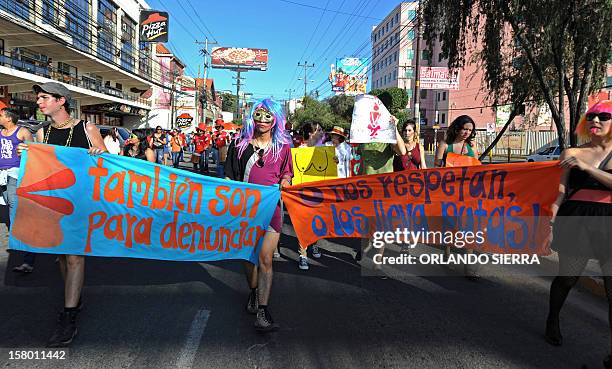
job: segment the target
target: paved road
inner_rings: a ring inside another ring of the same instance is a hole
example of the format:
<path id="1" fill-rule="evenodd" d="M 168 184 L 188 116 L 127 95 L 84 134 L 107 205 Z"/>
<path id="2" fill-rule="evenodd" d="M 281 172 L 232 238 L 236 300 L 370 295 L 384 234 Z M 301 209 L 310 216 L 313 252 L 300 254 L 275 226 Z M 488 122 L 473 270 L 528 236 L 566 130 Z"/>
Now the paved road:
<path id="1" fill-rule="evenodd" d="M 287 217 L 281 244 L 282 258 L 275 261 L 274 289 L 270 309 L 282 330 L 263 336 L 252 329 L 253 317 L 243 311 L 247 293 L 240 262 L 187 263 L 88 257 L 86 267 L 85 308 L 80 316 L 79 333 L 65 361 L 13 361 L 8 359 L 8 349 L 41 349 L 53 329 L 55 312 L 61 307 L 61 280 L 52 256 L 39 256 L 34 274 L 24 276 L 16 275 L 9 270 L 21 261 L 18 254 L 6 252 L 6 229 L 0 226 L 0 366 L 8 368 L 296 368 L 599 368 L 608 348 L 607 305 L 604 300 L 578 290 L 572 292 L 562 316 L 565 347 L 550 347 L 542 338 L 550 278 L 517 276 L 489 277 L 475 283 L 446 270 L 447 277 L 395 276 L 387 280 L 362 276 L 361 266 L 352 259 L 358 243 L 354 240 L 322 240 L 323 258 L 312 262 L 309 272 L 297 269 L 297 241 Z"/>
<path id="2" fill-rule="evenodd" d="M 85 308 L 80 317 L 80 331 L 65 361 L 38 361 L 18 362 L 8 360 L 6 349 L 42 348 L 52 329 L 55 311 L 61 307 L 61 282 L 52 256 L 41 256 L 32 275 L 16 276 L 9 270 L 20 261 L 18 255 L 0 251 L 0 351 L 0 366 L 12 368 L 360 368 L 599 368 L 608 346 L 606 303 L 582 291 L 574 291 L 564 312 L 563 323 L 566 345 L 562 348 L 551 347 L 542 340 L 543 321 L 546 313 L 548 280 L 535 277 L 487 278 L 475 283 L 458 276 L 442 277 L 408 277 L 386 279 L 361 276 L 360 267 L 353 260 L 355 242 L 344 240 L 322 241 L 323 255 L 306 273 L 297 269 L 296 241 L 288 223 L 281 241 L 282 258 L 275 262 L 274 292 L 270 310 L 282 327 L 281 331 L 267 335 L 256 334 L 252 328 L 253 318 L 242 310 L 247 294 L 240 263 L 234 261 L 210 263 L 180 263 L 88 257 L 84 294 Z M 6 246 L 6 233 L 1 225 L 0 250 Z"/>

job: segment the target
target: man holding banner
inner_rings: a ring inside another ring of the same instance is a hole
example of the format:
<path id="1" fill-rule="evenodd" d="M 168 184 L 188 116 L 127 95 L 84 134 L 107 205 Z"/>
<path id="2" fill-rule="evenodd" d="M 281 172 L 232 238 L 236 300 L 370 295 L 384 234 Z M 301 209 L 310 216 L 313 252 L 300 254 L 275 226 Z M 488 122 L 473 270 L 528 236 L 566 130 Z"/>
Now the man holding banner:
<path id="1" fill-rule="evenodd" d="M 33 89 L 37 96 L 37 104 L 42 113 L 52 118 L 51 124 L 36 132 L 37 142 L 68 147 L 78 147 L 88 149 L 90 155 L 98 155 L 107 151 L 98 128 L 93 124 L 82 120 L 78 121 L 70 116 L 71 92 L 63 85 L 56 82 L 50 82 L 40 85 L 34 85 Z M 78 312 L 81 308 L 81 292 L 84 280 L 84 270 L 85 260 L 84 256 L 72 255 L 59 255 L 60 270 L 64 280 L 64 310 L 60 312 L 55 330 L 46 347 L 64 347 L 70 344 L 77 333 L 76 321 Z M 27 149 L 27 144 L 22 143 L 18 147 L 19 154 Z"/>
<path id="2" fill-rule="evenodd" d="M 241 132 L 239 138 L 230 144 L 225 165 L 225 174 L 227 179 L 265 185 L 280 185 L 281 189 L 290 185 L 293 174 L 292 161 L 290 147 L 291 137 L 285 129 L 286 121 L 282 106 L 276 101 L 269 99 L 264 99 L 254 104 Z M 255 329 L 259 331 L 266 332 L 277 330 L 280 326 L 274 322 L 267 308 L 271 290 L 273 273 L 272 266 L 273 254 L 277 247 L 283 223 L 282 218 L 283 211 L 279 202 L 264 237 L 263 243 L 259 253 L 259 267 L 245 261 L 245 270 L 248 284 L 251 290 L 246 308 L 248 313 L 256 314 Z"/>

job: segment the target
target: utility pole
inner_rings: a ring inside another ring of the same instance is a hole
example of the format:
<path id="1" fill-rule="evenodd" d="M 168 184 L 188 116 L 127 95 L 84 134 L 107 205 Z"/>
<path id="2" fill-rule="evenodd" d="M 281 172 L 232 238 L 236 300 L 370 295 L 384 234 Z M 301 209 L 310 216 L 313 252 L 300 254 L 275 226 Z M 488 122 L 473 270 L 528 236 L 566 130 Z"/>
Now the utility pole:
<path id="1" fill-rule="evenodd" d="M 286 102 L 285 105 L 285 109 L 288 117 L 290 113 L 290 112 L 292 93 L 297 91 L 294 89 L 286 89 L 285 92 L 288 93 L 289 98 Z"/>
<path id="2" fill-rule="evenodd" d="M 291 100 L 292 94 L 293 92 L 297 92 L 296 91 L 295 89 L 286 89 L 285 92 L 288 93 L 289 97 L 289 100 Z"/>
<path id="3" fill-rule="evenodd" d="M 313 63 L 309 65 L 305 60 L 304 64 L 301 64 L 301 62 L 298 62 L 298 67 L 303 67 L 304 69 L 304 78 L 303 76 L 304 84 L 304 97 L 308 96 L 307 95 L 307 82 L 308 84 L 307 75 L 307 69 L 310 68 L 314 68 L 314 63 Z M 300 80 L 301 78 L 297 79 Z"/>
<path id="4" fill-rule="evenodd" d="M 420 47 L 421 29 L 421 2 L 419 1 L 417 6 L 416 23 L 416 48 L 415 71 L 415 77 L 414 100 L 414 114 L 416 122 L 416 127 L 417 133 L 420 133 L 420 125 L 421 121 L 420 116 L 420 57 L 421 52 Z"/>
<path id="5" fill-rule="evenodd" d="M 179 76 L 178 72 L 173 68 L 174 69 L 170 72 L 172 76 L 171 102 L 170 128 L 173 129 L 175 128 L 175 121 L 176 123 L 175 115 L 176 101 L 175 103 L 176 95 L 176 81 Z"/>
<path id="6" fill-rule="evenodd" d="M 207 99 L 208 95 L 206 90 L 207 86 L 206 81 L 208 74 L 208 68 L 210 67 L 208 62 L 210 55 L 208 49 L 210 45 L 216 45 L 219 43 L 209 41 L 206 36 L 204 42 L 196 41 L 195 43 L 198 45 L 204 45 L 204 48 L 200 49 L 200 53 L 202 54 L 203 58 L 203 78 L 204 82 L 203 86 L 204 90 L 203 96 L 204 98 L 201 105 L 203 118 L 204 123 L 206 120 L 206 115 Z"/>
<path id="7" fill-rule="evenodd" d="M 243 81 L 244 77 L 241 77 L 241 72 L 247 70 L 242 70 L 238 68 L 238 69 L 233 70 L 237 73 L 236 77 L 232 77 L 237 80 L 235 84 L 232 84 L 236 86 L 236 102 L 237 100 L 236 107 L 236 118 L 237 120 L 240 116 L 240 97 L 239 92 L 240 94 L 240 88 L 242 84 L 242 79 Z"/>

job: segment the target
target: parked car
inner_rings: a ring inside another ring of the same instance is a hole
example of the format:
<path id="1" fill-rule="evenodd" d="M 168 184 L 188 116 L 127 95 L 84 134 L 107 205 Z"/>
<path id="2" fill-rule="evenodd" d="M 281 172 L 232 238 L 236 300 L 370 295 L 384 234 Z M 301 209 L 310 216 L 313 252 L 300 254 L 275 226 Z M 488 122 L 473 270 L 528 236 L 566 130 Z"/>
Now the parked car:
<path id="1" fill-rule="evenodd" d="M 528 162 L 545 161 L 554 160 L 558 160 L 561 153 L 561 148 L 557 145 L 543 149 L 538 152 L 528 156 L 526 159 Z"/>

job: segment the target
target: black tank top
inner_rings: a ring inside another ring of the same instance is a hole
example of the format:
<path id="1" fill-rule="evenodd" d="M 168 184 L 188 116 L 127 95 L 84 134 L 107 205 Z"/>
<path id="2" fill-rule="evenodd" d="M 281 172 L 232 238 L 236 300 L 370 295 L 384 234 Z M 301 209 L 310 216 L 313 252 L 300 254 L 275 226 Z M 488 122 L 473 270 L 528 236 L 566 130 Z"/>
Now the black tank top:
<path id="1" fill-rule="evenodd" d="M 64 129 L 53 128 L 50 124 L 43 129 L 44 144 L 45 143 L 61 146 L 66 146 L 70 133 L 71 129 L 68 128 Z M 86 122 L 82 120 L 72 128 L 72 135 L 69 146 L 72 147 L 89 149 L 92 145 L 86 130 Z"/>
<path id="2" fill-rule="evenodd" d="M 609 191 L 609 189 L 603 184 L 598 181 L 586 172 L 576 168 L 571 168 L 568 181 L 568 186 L 570 190 L 568 194 L 570 196 L 577 191 L 581 189 L 587 189 L 602 190 Z M 607 172 L 611 172 L 612 169 L 605 170 L 604 168 L 607 164 L 612 158 L 612 153 L 611 151 L 601 163 L 598 168 Z"/>

